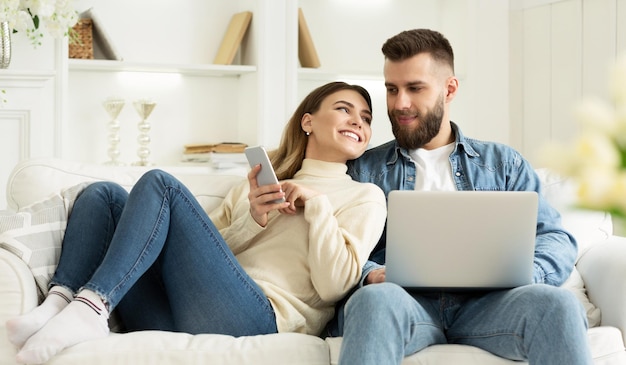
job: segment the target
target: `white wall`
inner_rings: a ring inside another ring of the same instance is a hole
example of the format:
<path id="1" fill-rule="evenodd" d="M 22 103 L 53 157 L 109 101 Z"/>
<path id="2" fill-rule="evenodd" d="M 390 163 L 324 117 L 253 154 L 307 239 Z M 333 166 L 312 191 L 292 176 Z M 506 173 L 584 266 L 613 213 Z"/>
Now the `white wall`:
<path id="1" fill-rule="evenodd" d="M 626 20 L 626 0 L 601 0 L 517 1 L 511 0 L 511 106 L 512 144 L 526 154 L 535 165 L 540 166 L 541 162 L 540 152 L 551 141 L 567 142 L 579 131 L 573 116 L 573 110 L 583 97 L 591 95 L 602 97 L 608 97 L 608 70 L 617 55 L 626 49 L 626 33 L 622 30 Z"/>

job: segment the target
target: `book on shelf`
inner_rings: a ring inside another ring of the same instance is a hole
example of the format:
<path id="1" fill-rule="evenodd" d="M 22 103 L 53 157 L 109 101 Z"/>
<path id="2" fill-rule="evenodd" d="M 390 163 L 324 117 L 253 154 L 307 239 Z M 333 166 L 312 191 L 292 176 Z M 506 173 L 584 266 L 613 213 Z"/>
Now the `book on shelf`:
<path id="1" fill-rule="evenodd" d="M 197 163 L 205 163 L 215 168 L 222 169 L 247 167 L 248 163 L 243 150 L 247 147 L 247 144 L 235 142 L 224 142 L 215 144 L 189 144 L 184 146 L 184 151 L 182 157 L 182 162 Z"/>
<path id="2" fill-rule="evenodd" d="M 248 167 L 248 162 L 244 153 L 230 153 L 208 152 L 203 152 L 199 153 L 183 153 L 182 162 L 193 163 L 199 163 L 208 164 L 213 167 L 218 169 L 235 168 Z"/>
<path id="3" fill-rule="evenodd" d="M 82 18 L 91 19 L 93 27 L 93 58 L 96 59 L 115 60 L 122 61 L 123 57 L 120 55 L 104 25 L 101 19 L 97 14 L 93 7 L 81 12 L 79 17 Z"/>
<path id="4" fill-rule="evenodd" d="M 308 68 L 319 68 L 321 64 L 307 24 L 301 7 L 298 10 L 298 54 L 301 66 Z"/>
<path id="5" fill-rule="evenodd" d="M 247 145 L 243 143 L 235 142 L 221 142 L 223 143 L 211 144 L 188 144 L 184 146 L 184 154 L 205 153 L 211 152 L 222 153 L 243 153 Z"/>
<path id="6" fill-rule="evenodd" d="M 248 28 L 252 18 L 252 12 L 248 11 L 244 11 L 233 15 L 213 63 L 216 64 L 231 65 L 239 48 Z"/>

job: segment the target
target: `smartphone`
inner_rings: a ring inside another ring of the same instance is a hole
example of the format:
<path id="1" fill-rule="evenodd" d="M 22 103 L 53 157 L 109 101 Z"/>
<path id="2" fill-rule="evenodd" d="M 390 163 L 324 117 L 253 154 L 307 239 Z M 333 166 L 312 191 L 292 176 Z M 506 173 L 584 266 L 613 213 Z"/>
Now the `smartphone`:
<path id="1" fill-rule="evenodd" d="M 247 147 L 244 151 L 251 168 L 259 164 L 261 165 L 261 169 L 256 177 L 259 186 L 274 184 L 278 184 L 279 183 L 274 171 L 272 165 L 265 149 L 263 146 L 255 146 L 251 147 Z M 281 203 L 286 200 L 282 198 L 273 201 L 273 203 Z"/>

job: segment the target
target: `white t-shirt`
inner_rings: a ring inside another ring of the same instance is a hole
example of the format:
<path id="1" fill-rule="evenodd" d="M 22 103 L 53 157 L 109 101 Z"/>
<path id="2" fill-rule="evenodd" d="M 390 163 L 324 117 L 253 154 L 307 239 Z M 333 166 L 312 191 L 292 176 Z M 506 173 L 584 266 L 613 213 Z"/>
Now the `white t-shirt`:
<path id="1" fill-rule="evenodd" d="M 415 190 L 427 190 L 450 191 L 456 190 L 456 186 L 452 174 L 451 166 L 449 161 L 449 157 L 455 146 L 454 142 L 450 144 L 431 150 L 420 148 L 416 150 L 411 150 L 409 153 L 416 165 L 416 173 Z"/>

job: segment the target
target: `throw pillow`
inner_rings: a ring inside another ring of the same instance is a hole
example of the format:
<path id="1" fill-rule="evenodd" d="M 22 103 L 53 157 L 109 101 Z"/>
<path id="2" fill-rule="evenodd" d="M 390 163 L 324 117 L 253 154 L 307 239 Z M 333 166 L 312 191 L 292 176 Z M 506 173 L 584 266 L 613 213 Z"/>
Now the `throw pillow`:
<path id="1" fill-rule="evenodd" d="M 589 327 L 595 327 L 600 325 L 601 319 L 601 310 L 589 301 L 583 279 L 578 270 L 574 268 L 570 276 L 562 286 L 562 287 L 571 291 L 580 301 L 585 309 Z"/>
<path id="2" fill-rule="evenodd" d="M 29 267 L 34 277 L 40 302 L 44 299 L 48 291 L 48 285 L 55 271 L 59 258 L 68 216 L 75 200 L 78 195 L 90 182 L 85 182 L 66 189 L 43 200 L 22 208 L 18 211 L 0 211 L 0 248 L 7 250 L 21 258 Z"/>

